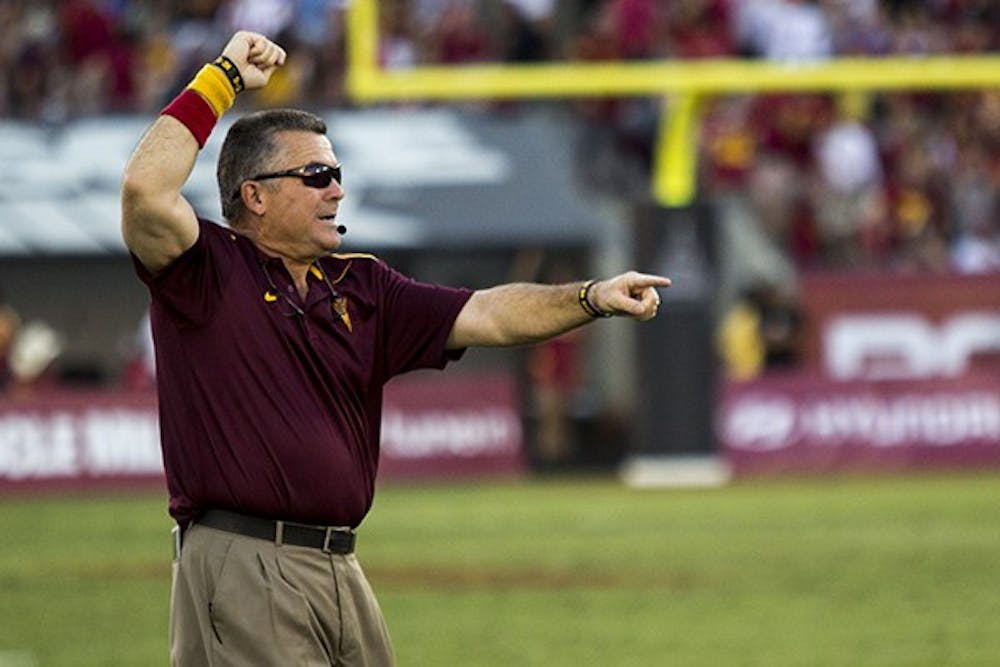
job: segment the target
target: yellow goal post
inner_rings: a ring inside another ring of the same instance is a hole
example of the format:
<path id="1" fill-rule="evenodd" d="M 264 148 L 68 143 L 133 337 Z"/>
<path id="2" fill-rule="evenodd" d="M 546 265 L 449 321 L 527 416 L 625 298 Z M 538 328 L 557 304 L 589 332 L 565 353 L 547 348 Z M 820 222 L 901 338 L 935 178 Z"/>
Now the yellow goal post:
<path id="1" fill-rule="evenodd" d="M 710 95 L 775 92 L 843 92 L 915 90 L 936 91 L 1000 88 L 1000 56 L 988 55 L 864 58 L 839 58 L 807 63 L 784 64 L 755 60 L 723 59 L 683 61 L 633 61 L 527 64 L 475 64 L 456 66 L 423 65 L 404 69 L 381 69 L 378 58 L 378 10 L 376 0 L 350 0 L 347 18 L 347 90 L 352 99 L 361 104 L 397 101 L 446 101 L 533 98 L 561 99 L 595 97 L 664 97 L 654 157 L 652 188 L 654 199 L 663 206 L 674 207 L 689 205 L 696 194 L 697 144 L 704 99 Z"/>

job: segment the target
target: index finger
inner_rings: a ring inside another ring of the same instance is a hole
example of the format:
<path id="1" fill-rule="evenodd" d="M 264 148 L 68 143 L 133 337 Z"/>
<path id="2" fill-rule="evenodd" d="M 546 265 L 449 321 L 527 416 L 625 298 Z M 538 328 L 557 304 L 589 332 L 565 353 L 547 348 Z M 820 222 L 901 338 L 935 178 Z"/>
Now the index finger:
<path id="1" fill-rule="evenodd" d="M 636 273 L 629 276 L 629 280 L 630 286 L 634 288 L 653 287 L 669 287 L 672 283 L 671 279 L 665 276 L 661 276 L 653 274 L 640 273 Z"/>

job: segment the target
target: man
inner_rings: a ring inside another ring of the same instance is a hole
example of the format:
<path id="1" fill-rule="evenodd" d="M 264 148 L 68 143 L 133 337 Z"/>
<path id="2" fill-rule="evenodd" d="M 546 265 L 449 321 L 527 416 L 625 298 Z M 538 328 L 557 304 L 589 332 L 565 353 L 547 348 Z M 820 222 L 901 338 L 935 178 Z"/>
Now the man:
<path id="1" fill-rule="evenodd" d="M 219 158 L 218 179 L 227 228 L 198 218 L 180 192 L 212 127 L 240 90 L 263 87 L 285 58 L 284 50 L 261 35 L 238 31 L 215 63 L 206 65 L 146 132 L 127 165 L 122 183 L 123 233 L 139 275 L 151 292 L 151 320 L 156 350 L 162 445 L 172 514 L 179 526 L 171 605 L 171 655 L 177 665 L 392 665 L 394 657 L 379 607 L 354 555 L 354 532 L 371 506 L 377 462 L 383 384 L 394 375 L 416 368 L 442 367 L 468 347 L 513 345 L 545 340 L 601 316 L 623 315 L 643 320 L 653 317 L 660 301 L 655 288 L 669 285 L 669 279 L 630 272 L 609 280 L 567 285 L 510 284 L 478 291 L 423 284 L 403 276 L 369 255 L 336 255 L 344 229 L 336 219 L 342 197 L 340 167 L 321 118 L 295 110 L 264 111 L 244 116 L 229 129 Z"/>

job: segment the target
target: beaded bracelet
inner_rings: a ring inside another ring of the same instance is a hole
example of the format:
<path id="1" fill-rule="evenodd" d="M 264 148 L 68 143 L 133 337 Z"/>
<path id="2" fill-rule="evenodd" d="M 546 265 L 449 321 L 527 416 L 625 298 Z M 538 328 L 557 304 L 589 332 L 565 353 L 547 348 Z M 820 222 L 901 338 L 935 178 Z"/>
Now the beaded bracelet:
<path id="1" fill-rule="evenodd" d="M 578 291 L 578 301 L 582 309 L 592 318 L 608 318 L 613 316 L 613 313 L 604 311 L 593 305 L 589 298 L 589 293 L 594 284 L 598 281 L 591 279 L 582 284 Z"/>
<path id="2" fill-rule="evenodd" d="M 236 65 L 231 59 L 224 55 L 220 55 L 212 64 L 221 70 L 226 76 L 235 94 L 237 94 L 243 91 L 245 87 L 244 81 Z"/>

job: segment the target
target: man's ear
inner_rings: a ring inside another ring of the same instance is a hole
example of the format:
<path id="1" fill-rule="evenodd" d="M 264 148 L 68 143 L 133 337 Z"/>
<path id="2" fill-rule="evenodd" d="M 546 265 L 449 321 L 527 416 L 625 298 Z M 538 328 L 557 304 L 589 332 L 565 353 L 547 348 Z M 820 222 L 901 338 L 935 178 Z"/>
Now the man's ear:
<path id="1" fill-rule="evenodd" d="M 245 208 L 252 213 L 258 216 L 263 215 L 265 209 L 264 196 L 264 192 L 260 184 L 252 181 L 244 181 L 240 187 L 240 195 Z"/>

